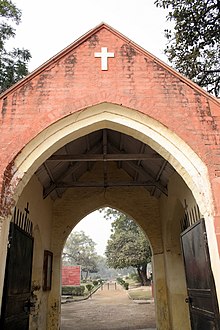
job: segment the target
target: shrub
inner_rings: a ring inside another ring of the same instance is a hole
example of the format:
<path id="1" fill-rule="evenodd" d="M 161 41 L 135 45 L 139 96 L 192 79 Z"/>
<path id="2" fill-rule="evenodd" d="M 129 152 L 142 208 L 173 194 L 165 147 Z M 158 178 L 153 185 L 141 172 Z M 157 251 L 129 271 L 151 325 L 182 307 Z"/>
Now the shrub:
<path id="1" fill-rule="evenodd" d="M 84 295 L 85 287 L 86 286 L 80 285 L 82 286 L 74 287 L 73 286 L 72 295 L 75 296 L 83 296 Z"/>
<path id="2" fill-rule="evenodd" d="M 127 291 L 129 287 L 129 283 L 124 281 L 123 279 L 119 277 L 119 278 L 116 279 L 117 282 L 121 285 L 122 285 Z"/>
<path id="3" fill-rule="evenodd" d="M 131 280 L 135 281 L 133 282 L 141 283 L 140 276 L 136 273 L 131 273 L 133 274 L 129 274 L 131 275 L 129 276 Z"/>
<path id="4" fill-rule="evenodd" d="M 63 286 L 62 289 L 62 295 L 69 295 L 78 296 L 82 296 L 84 295 L 85 287 L 83 286 Z"/>
<path id="5" fill-rule="evenodd" d="M 94 286 L 98 286 L 99 282 L 97 280 L 93 280 L 93 284 Z"/>
<path id="6" fill-rule="evenodd" d="M 70 286 L 63 286 L 62 289 L 62 295 L 72 295 L 72 288 L 74 287 Z"/>
<path id="7" fill-rule="evenodd" d="M 140 278 L 138 274 L 136 273 L 132 273 L 132 275 L 131 273 L 129 277 L 133 280 L 133 281 L 140 282 Z"/>
<path id="8" fill-rule="evenodd" d="M 93 285 L 91 284 L 87 284 L 86 287 L 89 292 L 91 292 L 92 288 L 93 290 Z"/>
<path id="9" fill-rule="evenodd" d="M 120 277 L 119 277 L 115 280 L 120 284 L 122 285 L 126 282 Z"/>

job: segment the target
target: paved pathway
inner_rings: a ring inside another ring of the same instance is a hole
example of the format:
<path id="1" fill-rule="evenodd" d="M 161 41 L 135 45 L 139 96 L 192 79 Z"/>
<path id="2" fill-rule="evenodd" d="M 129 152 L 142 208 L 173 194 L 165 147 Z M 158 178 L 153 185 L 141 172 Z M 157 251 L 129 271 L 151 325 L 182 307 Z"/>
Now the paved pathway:
<path id="1" fill-rule="evenodd" d="M 103 290 L 99 289 L 92 297 L 84 301 L 67 303 L 62 305 L 61 330 L 139 330 L 156 330 L 154 304 L 152 303 L 148 304 L 144 303 L 137 303 L 129 299 L 127 292 L 117 285 L 116 291 L 114 284 L 110 285 L 108 290 L 108 285 L 103 286 Z"/>

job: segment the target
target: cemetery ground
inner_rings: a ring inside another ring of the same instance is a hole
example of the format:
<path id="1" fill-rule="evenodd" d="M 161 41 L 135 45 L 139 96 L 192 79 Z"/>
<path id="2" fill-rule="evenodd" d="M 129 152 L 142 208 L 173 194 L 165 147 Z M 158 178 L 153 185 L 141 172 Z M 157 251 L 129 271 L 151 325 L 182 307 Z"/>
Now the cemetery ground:
<path id="1" fill-rule="evenodd" d="M 135 330 L 156 329 L 155 318 L 155 309 L 152 297 L 151 287 L 139 287 L 126 290 L 120 285 L 112 282 L 110 283 L 105 283 L 102 288 L 99 288 L 90 298 L 79 301 L 69 302 L 62 304 L 61 325 L 61 330 Z"/>

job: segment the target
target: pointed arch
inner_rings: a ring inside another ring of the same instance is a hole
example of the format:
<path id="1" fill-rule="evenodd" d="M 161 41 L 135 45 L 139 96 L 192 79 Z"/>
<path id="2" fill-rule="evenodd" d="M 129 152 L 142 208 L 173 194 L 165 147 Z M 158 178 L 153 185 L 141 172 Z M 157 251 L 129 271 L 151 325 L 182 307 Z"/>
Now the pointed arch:
<path id="1" fill-rule="evenodd" d="M 213 202 L 208 173 L 206 166 L 193 150 L 179 137 L 158 121 L 133 109 L 128 108 L 110 103 L 102 103 L 87 108 L 65 117 L 54 123 L 40 133 L 24 147 L 15 160 L 15 169 L 11 186 L 16 187 L 14 193 L 15 203 L 24 187 L 41 164 L 57 150 L 67 143 L 84 135 L 99 129 L 107 128 L 119 131 L 135 138 L 147 144 L 166 159 L 183 179 L 193 194 L 206 221 L 208 238 L 214 244 L 210 244 L 211 254 L 214 266 L 213 273 L 219 272 L 216 260 L 218 260 L 218 252 L 213 221 Z M 220 276 L 215 277 L 220 279 Z"/>

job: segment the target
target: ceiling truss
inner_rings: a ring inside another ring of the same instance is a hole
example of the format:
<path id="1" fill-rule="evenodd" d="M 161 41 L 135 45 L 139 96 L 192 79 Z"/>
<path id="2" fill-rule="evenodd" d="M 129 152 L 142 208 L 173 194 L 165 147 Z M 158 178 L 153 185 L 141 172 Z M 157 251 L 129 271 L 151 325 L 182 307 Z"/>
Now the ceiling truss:
<path id="1" fill-rule="evenodd" d="M 38 170 L 36 174 L 43 186 L 43 199 L 50 195 L 54 198 L 61 197 L 65 189 L 74 188 L 88 188 L 101 187 L 105 188 L 114 187 L 143 187 L 147 189 L 151 195 L 158 197 L 162 194 L 168 195 L 167 186 L 168 178 L 174 171 L 171 165 L 166 160 L 147 145 L 131 137 L 121 133 L 107 129 L 103 129 L 89 134 L 76 140 L 71 142 L 60 149 L 46 160 Z M 116 162 L 119 169 L 123 169 L 129 176 L 129 180 L 113 180 L 108 177 L 108 165 L 112 162 Z M 82 176 L 88 171 L 92 170 L 96 162 L 101 162 L 103 167 L 103 179 L 96 181 L 85 181 Z"/>

